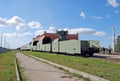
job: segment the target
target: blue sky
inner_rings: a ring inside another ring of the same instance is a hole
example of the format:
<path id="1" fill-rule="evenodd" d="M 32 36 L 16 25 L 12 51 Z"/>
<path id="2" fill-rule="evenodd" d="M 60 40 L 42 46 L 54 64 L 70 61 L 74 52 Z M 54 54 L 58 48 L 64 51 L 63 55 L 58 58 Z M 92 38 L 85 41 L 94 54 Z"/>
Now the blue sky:
<path id="1" fill-rule="evenodd" d="M 10 44 L 10 48 L 16 48 L 29 42 L 32 41 L 32 40 L 36 35 L 41 34 L 45 31 L 53 33 L 57 30 L 59 29 L 68 30 L 71 34 L 75 33 L 79 33 L 79 39 L 82 40 L 99 40 L 102 47 L 107 47 L 112 44 L 111 38 L 112 32 L 112 26 L 114 26 L 116 30 L 116 36 L 120 35 L 120 0 L 72 0 L 0 0 L 0 33 L 2 33 L 3 37 L 3 42 L 6 38 L 6 43 Z M 6 44 L 4 45 L 4 41 L 3 43 L 2 46 L 8 46 Z"/>

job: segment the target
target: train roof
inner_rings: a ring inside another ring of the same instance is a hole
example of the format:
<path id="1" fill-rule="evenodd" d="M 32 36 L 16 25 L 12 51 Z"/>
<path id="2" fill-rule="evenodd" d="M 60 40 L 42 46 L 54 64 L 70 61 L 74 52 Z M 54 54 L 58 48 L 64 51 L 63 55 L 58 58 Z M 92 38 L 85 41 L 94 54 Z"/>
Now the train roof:
<path id="1" fill-rule="evenodd" d="M 43 33 L 45 34 L 39 35 L 35 38 L 34 37 L 33 41 L 37 41 L 41 40 L 46 37 L 50 37 L 52 41 L 58 38 L 59 38 L 60 35 L 56 33 Z M 71 40 L 72 39 L 78 40 L 78 34 L 68 34 L 67 37 L 67 39 Z"/>

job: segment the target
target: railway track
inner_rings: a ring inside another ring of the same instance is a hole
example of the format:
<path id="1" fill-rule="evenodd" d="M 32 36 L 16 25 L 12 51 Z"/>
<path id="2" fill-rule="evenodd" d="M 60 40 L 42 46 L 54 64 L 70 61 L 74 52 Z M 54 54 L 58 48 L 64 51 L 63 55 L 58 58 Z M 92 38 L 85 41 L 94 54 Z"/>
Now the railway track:
<path id="1" fill-rule="evenodd" d="M 89 57 L 92 58 L 103 59 L 111 62 L 115 62 L 120 63 L 120 55 L 115 55 L 103 54 L 97 53 L 96 55 L 95 53 L 93 57 Z"/>

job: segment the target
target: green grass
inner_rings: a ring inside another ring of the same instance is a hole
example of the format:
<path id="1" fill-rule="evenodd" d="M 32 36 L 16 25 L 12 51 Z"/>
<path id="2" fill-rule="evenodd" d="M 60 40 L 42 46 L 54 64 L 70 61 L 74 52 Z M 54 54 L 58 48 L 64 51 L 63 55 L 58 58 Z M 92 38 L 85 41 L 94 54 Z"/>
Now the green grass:
<path id="1" fill-rule="evenodd" d="M 15 52 L 11 51 L 13 52 L 8 52 L 0 53 L 0 81 L 17 81 L 16 74 L 15 65 L 14 58 Z"/>
<path id="2" fill-rule="evenodd" d="M 37 52 L 23 51 L 24 54 L 30 54 L 41 58 L 46 59 L 53 62 L 63 65 L 76 69 L 81 71 L 86 72 L 90 74 L 91 74 L 101 77 L 105 78 L 111 81 L 120 81 L 120 64 L 113 62 L 109 62 L 102 59 L 86 58 L 82 57 L 68 56 L 56 54 L 50 54 L 42 52 Z"/>
<path id="3" fill-rule="evenodd" d="M 21 81 L 26 81 L 26 78 L 24 72 L 23 67 L 19 66 L 21 65 L 21 61 L 17 60 L 19 71 L 20 71 Z"/>

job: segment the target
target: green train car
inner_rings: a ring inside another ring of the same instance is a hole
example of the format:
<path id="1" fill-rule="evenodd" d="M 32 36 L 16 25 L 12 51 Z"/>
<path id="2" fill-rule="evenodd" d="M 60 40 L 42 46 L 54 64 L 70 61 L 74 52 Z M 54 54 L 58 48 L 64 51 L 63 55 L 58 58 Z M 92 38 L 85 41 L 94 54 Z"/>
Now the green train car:
<path id="1" fill-rule="evenodd" d="M 76 40 L 72 40 L 58 41 L 58 39 L 52 42 L 52 52 L 58 53 L 71 54 L 82 54 L 82 56 L 87 56 L 85 55 L 93 56 L 94 53 L 98 53 L 99 51 L 99 41 L 93 40 L 80 40 L 82 41 Z"/>

